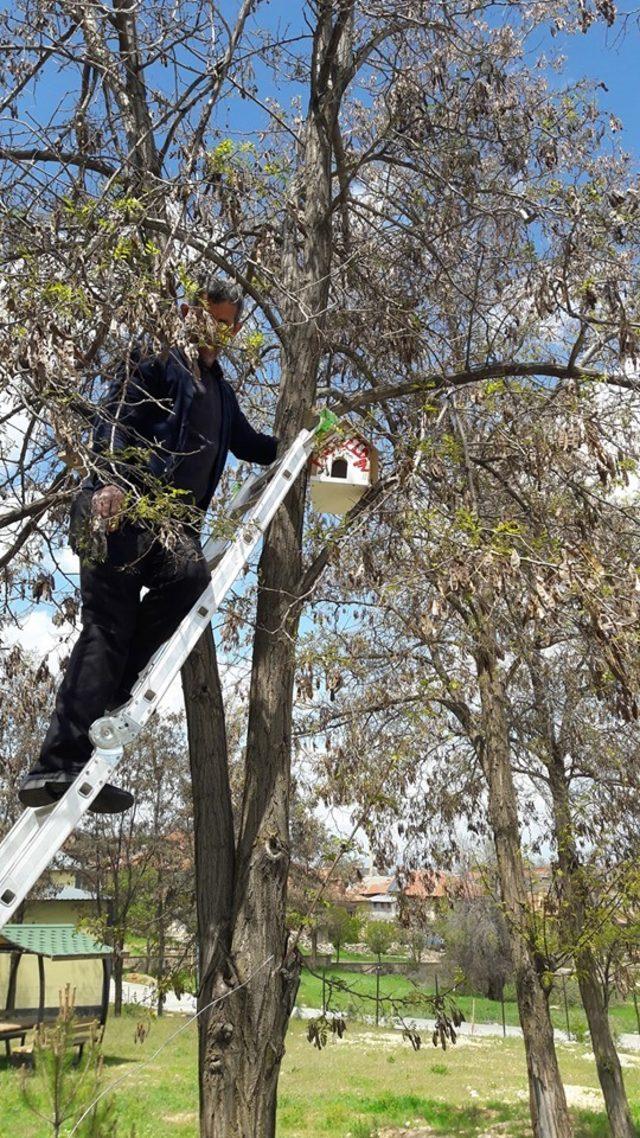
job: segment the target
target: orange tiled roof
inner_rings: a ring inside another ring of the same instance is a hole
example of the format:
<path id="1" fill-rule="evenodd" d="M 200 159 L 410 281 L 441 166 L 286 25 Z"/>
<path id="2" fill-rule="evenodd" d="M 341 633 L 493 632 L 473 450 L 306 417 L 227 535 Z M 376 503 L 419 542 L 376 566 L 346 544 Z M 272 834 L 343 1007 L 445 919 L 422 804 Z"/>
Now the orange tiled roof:
<path id="1" fill-rule="evenodd" d="M 403 896 L 420 900 L 435 898 L 442 898 L 448 895 L 447 886 L 453 879 L 442 871 L 436 870 L 412 870 L 409 874 L 403 890 Z"/>
<path id="2" fill-rule="evenodd" d="M 395 876 L 365 876 L 362 880 L 350 887 L 348 891 L 350 895 L 360 898 L 366 898 L 388 894 L 390 893 L 396 881 Z"/>

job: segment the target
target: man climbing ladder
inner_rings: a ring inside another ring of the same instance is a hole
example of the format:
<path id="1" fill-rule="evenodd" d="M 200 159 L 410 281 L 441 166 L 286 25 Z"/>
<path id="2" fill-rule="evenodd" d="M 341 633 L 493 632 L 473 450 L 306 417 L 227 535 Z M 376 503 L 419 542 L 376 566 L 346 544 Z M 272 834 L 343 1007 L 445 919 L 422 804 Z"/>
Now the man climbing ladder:
<path id="1" fill-rule="evenodd" d="M 90 723 L 89 736 L 95 750 L 75 780 L 62 796 L 46 805 L 25 810 L 0 845 L 0 930 L 10 920 L 23 900 L 104 788 L 123 757 L 124 747 L 135 739 L 157 707 L 191 651 L 232 587 L 249 562 L 274 515 L 315 450 L 323 447 L 338 427 L 336 416 L 326 410 L 315 416 L 313 424 L 301 430 L 282 456 L 267 471 L 249 476 L 232 499 L 228 515 L 238 523 L 235 532 L 217 540 L 210 538 L 204 547 L 204 559 L 211 573 L 207 586 L 166 642 L 157 649 L 134 683 L 130 697 L 124 705 Z"/>
<path id="2" fill-rule="evenodd" d="M 200 542 L 200 528 L 230 451 L 238 458 L 268 466 L 276 459 L 277 439 L 254 431 L 242 413 L 230 384 L 224 378 L 217 358 L 222 344 L 238 334 L 243 301 L 238 287 L 215 278 L 204 282 L 198 304 L 182 306 L 182 315 L 193 328 L 199 344 L 198 366 L 192 368 L 185 353 L 174 347 L 165 358 L 140 358 L 116 377 L 98 416 L 92 441 L 98 470 L 84 483 L 72 506 L 70 542 L 81 558 L 80 575 L 83 626 L 56 697 L 55 709 L 38 761 L 20 785 L 19 798 L 26 807 L 49 807 L 66 793 L 90 759 L 93 747 L 88 728 L 108 710 L 126 704 L 138 675 L 158 649 L 170 637 L 208 585 L 211 576 Z M 148 485 L 149 478 L 178 491 L 182 519 L 177 525 L 176 548 L 169 550 L 150 529 L 122 518 L 127 487 Z M 133 797 L 123 789 L 106 782 L 88 808 L 95 812 L 118 813 L 133 805 Z M 97 523 L 106 529 L 103 559 L 97 559 L 90 542 Z M 145 454 L 145 469 L 135 465 L 135 447 Z M 149 588 L 141 601 L 141 586 Z"/>

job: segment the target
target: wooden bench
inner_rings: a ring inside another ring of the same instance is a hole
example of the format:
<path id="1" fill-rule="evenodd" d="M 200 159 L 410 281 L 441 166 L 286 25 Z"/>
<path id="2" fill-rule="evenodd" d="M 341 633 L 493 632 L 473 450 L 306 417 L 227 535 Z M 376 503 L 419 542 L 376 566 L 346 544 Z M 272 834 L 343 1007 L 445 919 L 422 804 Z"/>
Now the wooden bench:
<path id="1" fill-rule="evenodd" d="M 20 1039 L 22 1045 L 24 1045 L 27 1033 L 35 1026 L 33 1023 L 25 1024 L 14 1022 L 4 1022 L 0 1021 L 0 1041 L 4 1041 L 7 1058 L 11 1057 L 11 1041 L 15 1039 Z"/>
<path id="2" fill-rule="evenodd" d="M 97 1019 L 77 1022 L 72 1043 L 73 1047 L 78 1047 L 78 1054 L 76 1064 L 81 1061 L 85 1045 L 93 1039 L 101 1040 L 104 1032 L 104 1025 L 101 1025 Z"/>
<path id="3" fill-rule="evenodd" d="M 0 1040 L 6 1040 L 7 1055 L 16 1065 L 33 1064 L 34 1050 L 33 1038 L 29 1043 L 25 1043 L 27 1034 L 35 1032 L 37 1025 L 0 1024 Z M 74 1060 L 74 1064 L 78 1065 L 81 1061 L 85 1045 L 90 1042 L 92 1038 L 100 1038 L 104 1030 L 104 1025 L 101 1025 L 97 1019 L 76 1022 L 71 1046 L 78 1049 L 78 1053 Z M 10 1039 L 21 1039 L 21 1045 L 12 1051 L 10 1047 Z M 3 1029 L 7 1028 L 10 1034 L 4 1034 Z"/>

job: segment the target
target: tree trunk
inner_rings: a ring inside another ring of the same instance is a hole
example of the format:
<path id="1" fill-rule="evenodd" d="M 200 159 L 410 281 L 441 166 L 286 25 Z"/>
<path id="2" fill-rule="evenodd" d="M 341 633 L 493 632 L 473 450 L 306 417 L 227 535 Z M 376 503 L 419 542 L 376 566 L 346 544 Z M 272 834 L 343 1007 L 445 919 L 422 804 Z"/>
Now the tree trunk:
<path id="1" fill-rule="evenodd" d="M 290 754 L 295 635 L 299 610 L 293 595 L 299 577 L 301 528 L 304 487 L 298 482 L 271 526 L 260 563 L 261 588 L 259 592 L 250 697 L 245 784 L 235 875 L 231 956 L 235 976 L 229 978 L 236 989 L 217 1017 L 219 1035 L 227 1040 L 224 1054 L 218 1045 L 216 1064 L 209 1063 L 210 1083 L 209 1109 L 203 1133 L 208 1138 L 271 1138 L 275 1135 L 276 1093 L 287 1025 L 299 983 L 300 954 L 288 955 L 285 916 L 286 892 L 289 857 L 288 838 Z M 296 391 L 304 391 L 304 353 L 300 353 L 298 375 L 302 380 Z M 284 415 L 290 416 L 294 409 L 286 407 L 276 431 L 281 435 Z M 286 371 L 282 383 L 289 388 L 294 373 Z M 297 412 L 290 433 L 297 431 L 300 420 Z"/>
<path id="2" fill-rule="evenodd" d="M 573 955 L 580 992 L 589 1027 L 599 1079 L 605 1102 L 612 1138 L 636 1138 L 636 1131 L 632 1121 L 623 1080 L 622 1071 L 608 1020 L 606 995 L 598 978 L 597 962 L 588 940 L 588 891 L 578 853 L 574 832 L 569 785 L 562 748 L 547 695 L 544 661 L 534 655 L 528 663 L 542 735 L 545 741 L 545 760 L 549 777 L 559 874 L 555 877 L 560 904 L 558 917 L 562 934 Z"/>
<path id="3" fill-rule="evenodd" d="M 194 683 L 208 690 L 205 704 L 188 696 L 189 745 L 193 755 L 196 829 L 198 913 L 204 972 L 198 1006 L 219 1000 L 201 1016 L 201 1138 L 275 1138 L 277 1084 L 288 1022 L 299 984 L 301 960 L 298 950 L 289 951 L 286 927 L 286 893 L 289 862 L 289 812 L 291 733 L 295 667 L 295 646 L 300 610 L 301 547 L 306 479 L 300 477 L 266 533 L 258 574 L 259 585 L 253 654 L 243 801 L 235 859 L 229 790 L 224 757 L 224 719 L 211 648 L 186 665 L 187 691 Z M 347 40 L 351 4 L 324 2 L 318 9 L 314 40 L 312 93 L 282 235 L 282 370 L 274 432 L 286 447 L 300 430 L 314 401 L 321 347 L 321 329 L 326 311 L 331 265 L 331 141 L 340 88 L 339 51 L 351 62 Z M 218 797 L 198 820 L 198 796 L 215 786 Z"/>
<path id="4" fill-rule="evenodd" d="M 212 630 L 208 627 L 182 668 L 192 779 L 194 823 L 195 877 L 198 926 L 198 954 L 199 970 L 198 1008 L 201 1136 L 207 1138 L 215 1110 L 220 1054 L 227 1040 L 220 1030 L 225 1021 L 226 1002 L 210 1007 L 211 1002 L 231 991 L 233 972 L 229 958 L 234 871 L 234 832 L 231 798 L 227 766 L 227 751 L 224 712 Z"/>
<path id="5" fill-rule="evenodd" d="M 165 1000 L 165 994 L 163 988 L 163 983 L 165 968 L 165 943 L 163 891 L 160 885 L 160 891 L 156 913 L 158 934 L 158 986 L 157 1015 L 162 1017 Z"/>
<path id="6" fill-rule="evenodd" d="M 227 772 L 223 709 L 210 629 L 183 668 L 193 777 L 199 937 L 201 949 L 201 985 L 199 990 L 201 1138 L 271 1138 L 275 1133 L 276 1088 L 285 1032 L 298 983 L 297 959 L 288 962 L 284 940 L 284 896 L 288 858 L 274 827 L 267 820 L 251 842 L 249 864 L 235 878 L 233 821 Z M 273 759 L 264 765 L 273 772 Z"/>
<path id="7" fill-rule="evenodd" d="M 604 1098 L 612 1138 L 636 1138 L 636 1130 L 631 1117 L 619 1058 L 611 1032 L 604 992 L 598 977 L 597 964 L 588 940 L 588 899 L 574 836 L 568 783 L 562 754 L 557 746 L 551 721 L 547 716 L 548 730 L 547 762 L 553 809 L 556 845 L 560 873 L 556 880 L 560 900 L 559 921 L 565 942 L 570 945 L 575 964 L 580 993 L 588 1024 L 600 1083 Z"/>
<path id="8" fill-rule="evenodd" d="M 571 1130 L 565 1095 L 557 1060 L 548 1003 L 537 968 L 527 927 L 527 897 L 517 813 L 517 801 L 511 765 L 504 690 L 497 665 L 495 646 L 485 628 L 482 647 L 475 656 L 480 693 L 483 734 L 481 752 L 488 789 L 490 823 L 494 837 L 503 907 L 510 931 L 518 1007 L 526 1054 L 531 1116 L 535 1138 L 569 1138 Z"/>
<path id="9" fill-rule="evenodd" d="M 118 1018 L 122 1014 L 123 980 L 124 963 L 122 946 L 114 945 L 113 975 L 114 987 L 114 1016 Z"/>
<path id="10" fill-rule="evenodd" d="M 493 1001 L 500 1002 L 503 1000 L 504 992 L 504 983 L 501 981 L 490 977 L 487 987 L 487 998 Z"/>
<path id="11" fill-rule="evenodd" d="M 613 1039 L 600 985 L 596 976 L 595 962 L 590 951 L 575 953 L 575 959 L 581 996 L 587 1019 L 600 1083 L 604 1098 L 612 1138 L 637 1138 L 637 1132 L 631 1117 L 619 1058 Z"/>

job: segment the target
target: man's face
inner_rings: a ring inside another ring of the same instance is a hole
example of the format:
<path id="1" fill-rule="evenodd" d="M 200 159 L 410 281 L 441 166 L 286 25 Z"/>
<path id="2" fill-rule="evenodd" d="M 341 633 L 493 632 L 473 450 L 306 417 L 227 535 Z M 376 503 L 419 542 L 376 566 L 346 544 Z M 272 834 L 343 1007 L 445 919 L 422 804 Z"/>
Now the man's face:
<path id="1" fill-rule="evenodd" d="M 182 311 L 185 319 L 191 327 L 194 341 L 198 343 L 201 359 L 206 364 L 210 364 L 216 359 L 220 352 L 236 336 L 242 324 L 237 320 L 237 310 L 234 302 L 222 301 L 212 301 L 206 297 L 198 304 L 183 307 Z"/>

